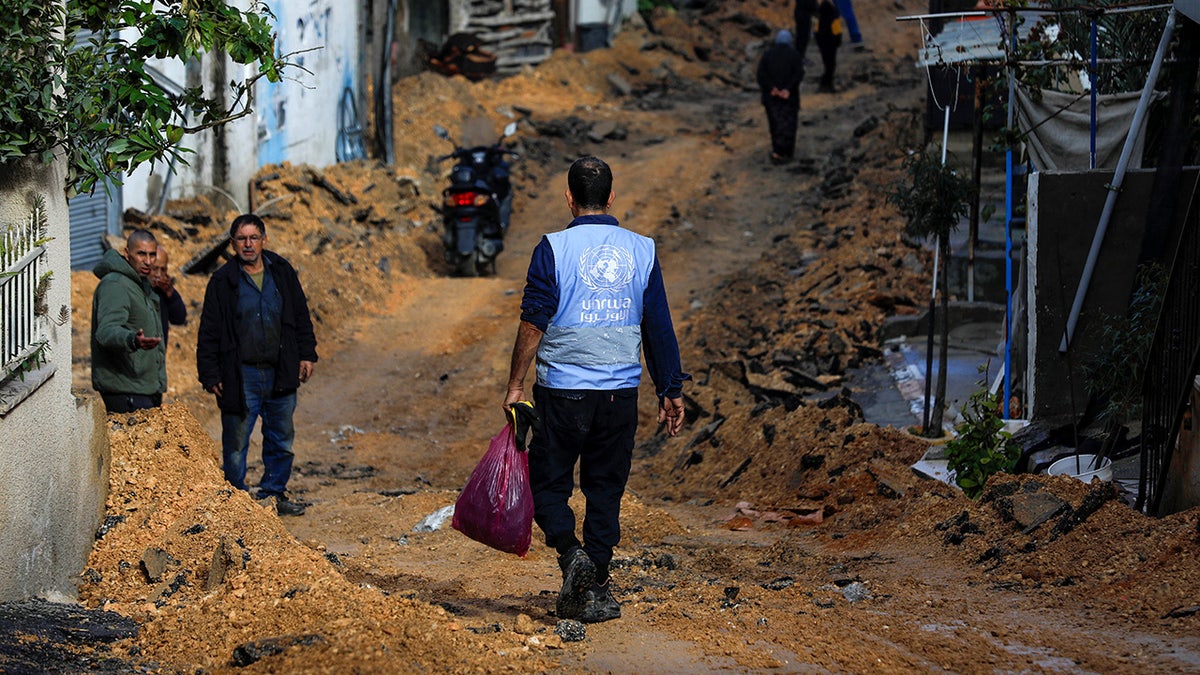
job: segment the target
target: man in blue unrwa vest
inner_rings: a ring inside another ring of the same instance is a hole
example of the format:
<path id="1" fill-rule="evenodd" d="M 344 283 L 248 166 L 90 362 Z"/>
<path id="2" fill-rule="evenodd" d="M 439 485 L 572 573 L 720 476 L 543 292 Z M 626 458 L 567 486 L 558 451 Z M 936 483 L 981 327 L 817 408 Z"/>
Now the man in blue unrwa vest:
<path id="1" fill-rule="evenodd" d="M 557 617 L 595 623 L 620 617 L 620 607 L 610 589 L 609 566 L 620 535 L 619 518 L 620 504 L 629 475 L 637 421 L 637 391 L 642 369 L 640 355 L 643 351 L 658 399 L 658 420 L 672 437 L 683 427 L 682 382 L 691 377 L 683 372 L 654 241 L 620 227 L 616 218 L 608 214 L 614 198 L 610 166 L 596 157 L 582 157 L 569 167 L 566 200 L 573 218 L 565 230 L 545 235 L 533 252 L 521 307 L 521 319 L 514 347 L 505 408 L 525 399 L 524 376 L 536 358 L 536 382 L 533 392 L 538 418 L 529 447 L 530 478 L 537 522 L 549 546 L 556 550 L 564 581 L 556 605 Z M 576 462 L 586 503 L 582 544 L 576 536 L 575 515 L 567 502 L 573 493 Z"/>

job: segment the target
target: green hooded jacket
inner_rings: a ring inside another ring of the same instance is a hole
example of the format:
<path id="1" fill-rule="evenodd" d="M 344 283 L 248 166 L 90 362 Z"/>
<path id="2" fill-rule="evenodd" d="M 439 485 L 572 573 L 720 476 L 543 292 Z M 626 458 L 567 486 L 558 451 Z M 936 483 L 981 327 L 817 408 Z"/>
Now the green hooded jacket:
<path id="1" fill-rule="evenodd" d="M 118 251 L 109 249 L 93 271 L 100 280 L 93 297 L 91 341 L 93 388 L 100 393 L 153 395 L 166 392 L 165 341 L 149 351 L 136 348 L 134 339 L 139 328 L 146 337 L 162 337 L 162 324 L 158 298 L 148 281 L 142 278 Z"/>

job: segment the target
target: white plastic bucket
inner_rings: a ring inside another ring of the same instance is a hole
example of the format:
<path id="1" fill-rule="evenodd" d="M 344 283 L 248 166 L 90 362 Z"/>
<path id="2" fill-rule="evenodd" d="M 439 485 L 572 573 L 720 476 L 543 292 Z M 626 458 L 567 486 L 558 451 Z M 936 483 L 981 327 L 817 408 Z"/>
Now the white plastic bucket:
<path id="1" fill-rule="evenodd" d="M 1048 475 L 1064 475 L 1074 477 L 1089 484 L 1093 478 L 1099 478 L 1103 481 L 1111 481 L 1113 477 L 1111 463 L 1108 458 L 1104 458 L 1097 468 L 1096 463 L 1097 456 L 1092 454 L 1080 454 L 1064 457 L 1052 463 L 1047 470 Z"/>

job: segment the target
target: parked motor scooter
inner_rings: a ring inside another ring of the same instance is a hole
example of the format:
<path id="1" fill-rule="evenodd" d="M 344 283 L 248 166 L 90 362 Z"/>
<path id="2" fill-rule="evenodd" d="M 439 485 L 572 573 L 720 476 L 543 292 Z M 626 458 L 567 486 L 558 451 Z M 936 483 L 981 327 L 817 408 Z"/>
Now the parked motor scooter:
<path id="1" fill-rule="evenodd" d="M 457 146 L 443 126 L 435 126 L 436 136 L 455 144 L 454 152 L 436 159 L 439 163 L 452 158 L 456 161 L 449 175 L 449 186 L 444 189 L 440 211 L 444 225 L 443 239 L 446 259 L 458 276 L 475 276 L 495 273 L 495 258 L 503 249 L 503 239 L 508 227 L 512 208 L 512 192 L 510 180 L 510 166 L 504 156 L 520 157 L 517 153 L 501 146 L 502 142 L 516 132 L 517 122 L 512 122 L 505 126 L 502 136 L 493 144 L 466 148 Z"/>

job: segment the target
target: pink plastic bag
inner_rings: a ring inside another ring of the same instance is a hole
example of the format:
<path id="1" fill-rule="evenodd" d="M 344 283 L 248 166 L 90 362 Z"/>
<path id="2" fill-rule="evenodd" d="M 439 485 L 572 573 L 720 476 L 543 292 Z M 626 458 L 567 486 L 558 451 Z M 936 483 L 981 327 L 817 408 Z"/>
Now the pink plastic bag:
<path id="1" fill-rule="evenodd" d="M 530 548 L 534 507 L 529 478 L 528 454 L 516 449 L 513 426 L 511 422 L 492 439 L 487 451 L 473 471 L 455 504 L 452 527 L 474 540 L 499 550 L 524 557 Z"/>

